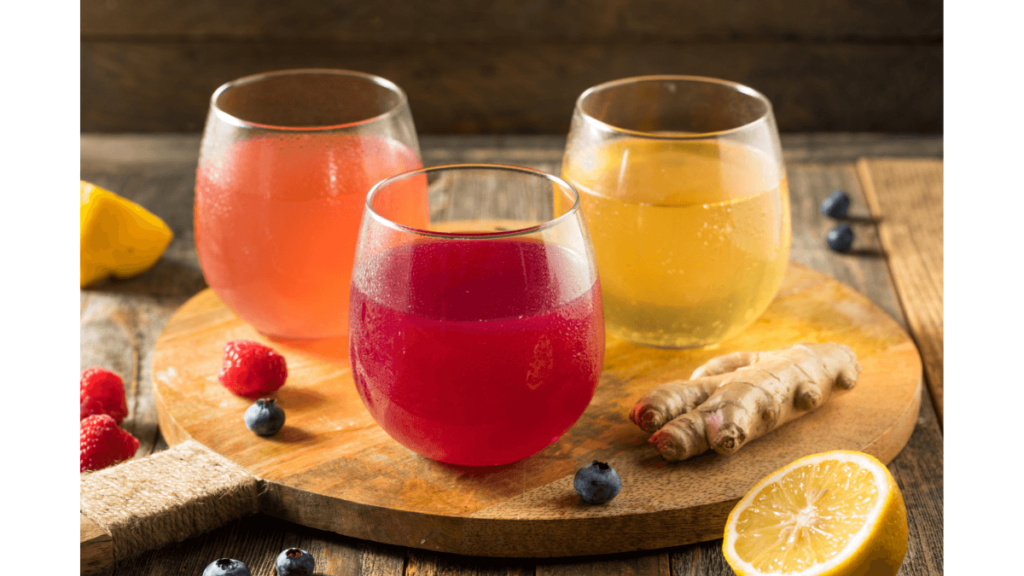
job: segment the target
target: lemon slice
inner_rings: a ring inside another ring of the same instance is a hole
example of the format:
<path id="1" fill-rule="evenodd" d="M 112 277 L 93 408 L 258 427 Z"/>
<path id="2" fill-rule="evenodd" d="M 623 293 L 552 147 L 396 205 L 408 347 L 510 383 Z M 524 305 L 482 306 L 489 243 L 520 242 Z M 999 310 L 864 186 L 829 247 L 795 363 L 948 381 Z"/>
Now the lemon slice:
<path id="1" fill-rule="evenodd" d="M 764 478 L 743 497 L 729 515 L 726 526 L 723 547 L 725 558 L 736 573 L 742 576 L 756 576 L 781 574 L 805 576 L 830 575 L 896 575 L 906 553 L 907 543 L 907 525 L 904 501 L 898 487 L 885 465 L 873 457 L 860 452 L 834 451 L 801 458 Z"/>

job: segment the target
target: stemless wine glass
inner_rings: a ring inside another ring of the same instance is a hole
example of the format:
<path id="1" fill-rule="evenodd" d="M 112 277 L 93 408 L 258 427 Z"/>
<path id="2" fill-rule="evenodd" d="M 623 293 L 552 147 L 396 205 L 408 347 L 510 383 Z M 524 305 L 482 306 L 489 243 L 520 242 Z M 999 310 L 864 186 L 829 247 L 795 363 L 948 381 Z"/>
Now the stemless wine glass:
<path id="1" fill-rule="evenodd" d="M 707 78 L 682 76 L 647 76 L 608 82 L 585 91 L 576 102 L 561 175 L 580 190 L 601 277 L 608 332 L 633 343 L 668 348 L 687 348 L 714 344 L 741 331 L 762 314 L 778 291 L 787 266 L 791 235 L 788 187 L 777 130 L 769 101 L 761 93 L 736 83 Z"/>
<path id="2" fill-rule="evenodd" d="M 213 94 L 201 146 L 195 197 L 195 240 L 201 266 L 208 284 L 229 308 L 264 335 L 292 338 L 344 337 L 347 331 L 348 295 L 355 244 L 366 196 L 372 185 L 382 179 L 421 166 L 418 144 L 405 94 L 397 85 L 376 76 L 351 71 L 307 69 L 266 73 L 228 82 Z"/>
<path id="3" fill-rule="evenodd" d="M 592 248 L 575 189 L 561 179 L 528 168 L 480 164 L 443 166 L 414 171 L 384 180 L 371 190 L 362 222 L 352 282 L 349 343 L 354 382 L 367 408 L 383 429 L 404 446 L 426 457 L 451 464 L 479 466 L 505 464 L 528 457 L 557 440 L 581 416 L 593 396 L 603 364 L 604 336 L 601 296 Z M 429 215 L 412 216 L 401 206 L 418 205 L 429 196 Z"/>

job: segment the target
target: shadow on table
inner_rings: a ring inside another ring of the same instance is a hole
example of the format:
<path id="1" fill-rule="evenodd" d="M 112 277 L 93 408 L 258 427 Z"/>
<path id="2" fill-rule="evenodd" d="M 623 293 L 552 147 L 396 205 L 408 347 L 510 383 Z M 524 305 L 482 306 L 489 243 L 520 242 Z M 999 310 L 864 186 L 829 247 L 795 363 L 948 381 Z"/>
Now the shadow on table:
<path id="1" fill-rule="evenodd" d="M 176 296 L 189 297 L 208 287 L 201 270 L 172 260 L 162 259 L 150 270 L 132 278 L 126 279 L 120 279 L 112 277 L 98 284 L 82 289 L 88 292 L 106 292 L 124 294 L 143 294 L 157 296 Z"/>

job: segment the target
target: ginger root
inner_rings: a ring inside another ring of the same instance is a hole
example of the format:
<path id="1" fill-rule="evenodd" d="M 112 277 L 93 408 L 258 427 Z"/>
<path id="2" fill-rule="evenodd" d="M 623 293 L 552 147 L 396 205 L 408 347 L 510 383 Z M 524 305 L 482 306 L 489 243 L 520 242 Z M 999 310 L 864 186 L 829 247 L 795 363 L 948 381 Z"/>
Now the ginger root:
<path id="1" fill-rule="evenodd" d="M 843 344 L 825 343 L 809 345 L 797 345 L 783 350 L 764 352 L 737 352 L 714 358 L 695 370 L 688 381 L 678 380 L 658 386 L 642 397 L 630 411 L 631 420 L 646 431 L 655 433 L 649 440 L 667 461 L 683 460 L 712 449 L 721 454 L 731 454 L 747 443 L 820 406 L 829 398 L 834 387 L 849 389 L 855 385 L 860 372 L 860 366 L 852 349 Z"/>

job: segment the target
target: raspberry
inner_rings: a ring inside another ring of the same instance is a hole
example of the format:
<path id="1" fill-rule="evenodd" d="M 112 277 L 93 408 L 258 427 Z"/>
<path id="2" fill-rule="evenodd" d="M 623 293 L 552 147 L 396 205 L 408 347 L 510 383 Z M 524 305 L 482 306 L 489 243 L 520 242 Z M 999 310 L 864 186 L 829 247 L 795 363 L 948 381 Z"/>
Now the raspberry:
<path id="1" fill-rule="evenodd" d="M 82 399 L 80 406 L 80 420 L 87 418 L 89 416 L 96 414 L 105 414 L 103 404 L 98 400 L 90 397 L 86 397 Z"/>
<path id="2" fill-rule="evenodd" d="M 83 417 L 90 414 L 101 413 L 110 415 L 119 425 L 128 414 L 124 386 L 121 377 L 111 371 L 98 367 L 90 367 L 83 372 L 80 382 L 80 401 Z M 97 401 L 102 408 L 97 411 L 91 411 L 87 414 L 86 405 L 90 406 L 89 410 L 94 410 Z"/>
<path id="3" fill-rule="evenodd" d="M 114 419 L 106 414 L 95 414 L 80 421 L 80 472 L 97 470 L 131 458 L 136 452 L 139 446 L 139 442 L 134 436 L 118 427 Z"/>
<path id="4" fill-rule="evenodd" d="M 224 354 L 224 361 L 218 376 L 219 381 L 228 389 L 237 394 L 244 396 L 260 396 L 276 391 L 284 385 L 287 378 L 287 369 L 285 358 L 272 349 L 256 342 L 244 340 L 237 340 L 225 343 Z"/>

